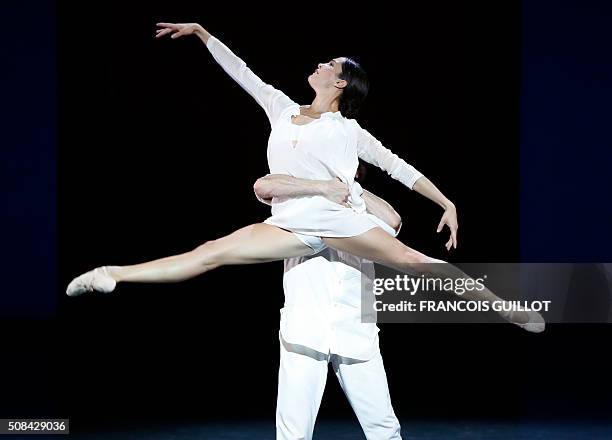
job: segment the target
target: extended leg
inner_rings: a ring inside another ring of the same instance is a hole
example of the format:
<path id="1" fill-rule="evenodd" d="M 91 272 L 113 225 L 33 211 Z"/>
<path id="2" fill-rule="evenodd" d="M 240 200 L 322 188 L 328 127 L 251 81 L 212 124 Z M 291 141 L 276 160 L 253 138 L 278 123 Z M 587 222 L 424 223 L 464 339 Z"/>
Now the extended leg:
<path id="1" fill-rule="evenodd" d="M 313 251 L 290 232 L 268 224 L 260 223 L 242 228 L 229 235 L 216 240 L 209 241 L 188 252 L 135 265 L 121 266 L 104 266 L 104 271 L 97 269 L 74 279 L 67 292 L 71 296 L 90 290 L 97 290 L 96 284 L 109 284 L 113 287 L 102 291 L 109 291 L 115 288 L 112 282 L 130 282 L 171 283 L 186 280 L 223 265 L 253 264 L 306 255 Z"/>
<path id="2" fill-rule="evenodd" d="M 441 260 L 433 258 L 414 250 L 388 234 L 380 228 L 376 227 L 360 235 L 346 238 L 324 238 L 325 243 L 331 247 L 396 269 L 404 272 L 421 274 L 432 277 L 456 279 L 472 279 L 456 266 Z M 530 331 L 539 332 L 544 330 L 544 319 L 536 312 L 512 311 L 499 311 L 502 317 Z M 475 287 L 470 289 L 466 287 L 462 297 L 471 300 L 493 302 L 502 300 L 487 288 L 480 290 Z"/>

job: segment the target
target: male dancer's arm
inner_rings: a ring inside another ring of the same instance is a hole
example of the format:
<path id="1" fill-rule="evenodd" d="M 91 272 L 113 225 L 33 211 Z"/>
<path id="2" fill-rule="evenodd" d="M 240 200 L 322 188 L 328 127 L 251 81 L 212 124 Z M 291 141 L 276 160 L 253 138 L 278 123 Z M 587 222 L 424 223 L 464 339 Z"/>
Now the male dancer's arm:
<path id="1" fill-rule="evenodd" d="M 259 201 L 270 205 L 273 197 L 286 198 L 292 198 L 317 195 L 323 196 L 336 203 L 340 203 L 346 206 L 349 194 L 348 186 L 338 179 L 328 180 L 315 180 L 305 179 L 279 174 L 270 174 L 257 180 L 254 185 L 254 191 Z M 388 202 L 364 189 L 363 198 L 368 212 L 379 218 L 399 233 L 402 221 L 400 216 Z"/>
<path id="2" fill-rule="evenodd" d="M 377 217 L 390 226 L 398 233 L 401 229 L 402 221 L 401 217 L 390 204 L 383 199 L 364 189 L 363 195 L 362 196 L 366 205 L 367 212 Z"/>
<path id="3" fill-rule="evenodd" d="M 258 179 L 255 183 L 253 188 L 258 199 L 264 203 L 271 204 L 273 197 L 284 198 L 293 198 L 320 195 L 336 203 L 342 204 L 348 207 L 348 199 L 349 193 L 348 186 L 338 179 L 326 180 L 315 180 L 298 178 L 281 174 L 269 174 Z"/>

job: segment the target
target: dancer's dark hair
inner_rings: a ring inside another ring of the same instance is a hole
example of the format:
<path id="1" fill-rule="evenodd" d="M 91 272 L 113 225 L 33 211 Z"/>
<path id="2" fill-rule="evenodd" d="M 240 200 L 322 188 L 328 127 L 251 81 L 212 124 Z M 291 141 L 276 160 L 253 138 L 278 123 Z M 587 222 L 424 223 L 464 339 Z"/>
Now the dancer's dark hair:
<path id="1" fill-rule="evenodd" d="M 339 110 L 345 118 L 355 118 L 360 108 L 368 93 L 369 87 L 369 81 L 366 73 L 360 64 L 353 58 L 347 56 L 342 64 L 342 72 L 339 76 L 339 78 L 347 81 L 347 85 L 343 89 L 339 104 Z"/>

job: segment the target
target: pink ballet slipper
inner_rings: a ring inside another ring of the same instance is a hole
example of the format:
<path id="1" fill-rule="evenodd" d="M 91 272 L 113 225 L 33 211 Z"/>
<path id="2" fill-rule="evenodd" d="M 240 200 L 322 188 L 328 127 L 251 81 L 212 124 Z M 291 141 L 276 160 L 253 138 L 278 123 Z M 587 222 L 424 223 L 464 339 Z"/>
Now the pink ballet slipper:
<path id="1" fill-rule="evenodd" d="M 97 291 L 105 293 L 112 292 L 115 288 L 116 282 L 108 273 L 107 266 L 102 266 L 85 273 L 73 279 L 68 286 L 66 292 L 68 296 L 77 296 L 87 292 Z"/>

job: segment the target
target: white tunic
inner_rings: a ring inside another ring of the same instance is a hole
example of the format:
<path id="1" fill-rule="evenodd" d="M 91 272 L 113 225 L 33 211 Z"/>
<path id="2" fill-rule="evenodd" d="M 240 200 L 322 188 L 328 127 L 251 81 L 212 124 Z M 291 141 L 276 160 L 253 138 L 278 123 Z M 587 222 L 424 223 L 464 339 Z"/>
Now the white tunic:
<path id="1" fill-rule="evenodd" d="M 338 177 L 350 186 L 349 208 L 333 202 L 322 196 L 315 196 L 295 198 L 273 198 L 272 203 L 272 215 L 265 222 L 297 233 L 327 237 L 348 237 L 361 234 L 374 227 L 380 226 L 375 217 L 365 215 L 366 208 L 360 193 L 354 186 L 354 179 L 358 166 L 358 158 L 379 167 L 411 189 L 416 181 L 422 174 L 386 148 L 366 130 L 360 127 L 356 120 L 343 117 L 339 112 L 325 112 L 319 119 L 302 126 L 293 123 L 291 116 L 300 114 L 300 106 L 280 91 L 265 83 L 248 68 L 244 62 L 215 37 L 211 36 L 206 44 L 213 57 L 232 78 L 260 104 L 267 114 L 272 128 L 268 143 L 268 161 L 270 173 L 290 175 L 294 177 L 317 180 L 328 180 Z"/>
<path id="2" fill-rule="evenodd" d="M 283 286 L 285 299 L 284 306 L 281 310 L 280 334 L 287 343 L 304 346 L 325 354 L 329 353 L 353 359 L 369 360 L 377 354 L 379 349 L 378 332 L 375 310 L 362 310 L 362 299 L 366 306 L 374 303 L 374 294 L 371 288 L 371 280 L 375 279 L 374 262 L 349 254 L 327 247 L 315 255 L 285 259 L 284 266 Z M 396 236 L 397 232 L 381 221 L 380 226 L 392 236 Z M 366 314 L 370 318 L 363 323 Z M 367 294 L 368 298 L 361 298 Z"/>

